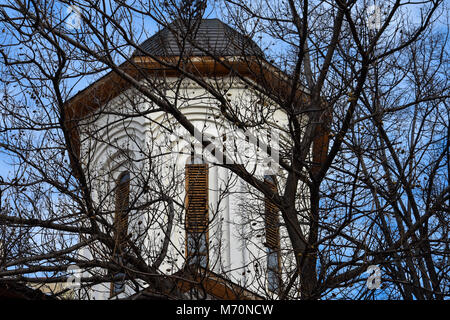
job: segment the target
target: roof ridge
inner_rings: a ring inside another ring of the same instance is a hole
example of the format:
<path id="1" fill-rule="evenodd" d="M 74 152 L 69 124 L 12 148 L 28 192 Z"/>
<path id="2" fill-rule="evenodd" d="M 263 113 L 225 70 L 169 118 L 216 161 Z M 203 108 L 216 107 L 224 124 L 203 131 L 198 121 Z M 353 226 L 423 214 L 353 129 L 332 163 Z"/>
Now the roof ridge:
<path id="1" fill-rule="evenodd" d="M 134 51 L 133 56 L 142 56 L 146 53 L 155 56 L 179 56 L 187 52 L 194 56 L 205 56 L 209 54 L 197 46 L 203 43 L 213 44 L 214 48 L 206 48 L 212 50 L 212 54 L 217 54 L 223 56 L 236 56 L 249 55 L 253 56 L 257 55 L 263 57 L 264 55 L 262 51 L 256 43 L 249 37 L 243 34 L 234 28 L 230 26 L 218 18 L 211 18 L 207 19 L 203 19 L 199 22 L 193 37 L 198 43 L 193 45 L 186 42 L 182 53 L 174 35 L 166 26 L 147 39 L 140 44 L 138 49 Z M 177 27 L 176 19 L 169 25 Z M 164 32 L 169 33 L 164 37 Z"/>

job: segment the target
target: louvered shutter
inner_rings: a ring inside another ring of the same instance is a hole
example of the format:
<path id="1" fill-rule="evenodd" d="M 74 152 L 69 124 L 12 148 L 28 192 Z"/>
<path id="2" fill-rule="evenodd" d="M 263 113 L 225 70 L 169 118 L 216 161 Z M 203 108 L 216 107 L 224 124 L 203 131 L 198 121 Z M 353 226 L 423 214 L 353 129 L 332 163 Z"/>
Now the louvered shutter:
<path id="1" fill-rule="evenodd" d="M 319 171 L 322 165 L 325 161 L 327 156 L 329 141 L 329 133 L 324 130 L 322 126 L 318 126 L 315 137 L 313 141 L 312 154 L 313 152 L 313 161 L 312 170 L 313 174 L 317 174 Z"/>
<path id="2" fill-rule="evenodd" d="M 186 235 L 186 256 L 188 263 L 198 265 L 207 268 L 208 262 L 208 176 L 208 164 L 188 164 L 186 167 L 186 215 L 185 223 Z"/>
<path id="3" fill-rule="evenodd" d="M 312 162 L 313 160 L 312 169 L 312 173 L 317 174 L 322 166 L 326 160 L 328 153 L 329 141 L 330 127 L 331 119 L 331 115 L 328 111 L 323 114 L 322 119 L 322 123 L 319 123 L 316 129 L 312 147 Z M 323 107 L 326 108 L 326 106 Z"/>
<path id="4" fill-rule="evenodd" d="M 278 208 L 267 196 L 265 199 L 265 228 L 267 252 L 267 273 L 268 289 L 273 292 L 277 292 L 281 288 L 280 265 L 280 241 Z M 275 193 L 277 190 L 276 176 L 265 176 L 265 182 Z"/>
<path id="5" fill-rule="evenodd" d="M 112 257 L 112 260 L 116 263 L 120 265 L 122 264 L 122 256 L 128 231 L 128 213 L 129 205 L 130 183 L 130 172 L 125 172 L 120 175 L 115 188 L 115 203 L 114 228 L 114 235 L 115 245 Z M 125 289 L 125 280 L 116 280 L 126 278 L 124 271 L 111 273 L 111 277 L 116 281 L 111 281 L 110 295 L 113 296 L 121 292 Z"/>
<path id="6" fill-rule="evenodd" d="M 188 164 L 186 167 L 186 221 L 185 219 L 186 227 L 186 231 L 189 233 L 202 233 L 206 232 L 208 224 L 208 164 Z"/>
<path id="7" fill-rule="evenodd" d="M 280 242 L 279 227 L 278 208 L 271 200 L 266 197 L 265 200 L 265 225 L 266 243 L 267 247 L 272 248 L 270 249 L 277 250 L 279 247 Z M 273 191 L 277 191 L 276 180 L 275 182 L 275 177 L 269 176 L 265 176 L 265 183 L 269 185 Z"/>
<path id="8" fill-rule="evenodd" d="M 124 172 L 119 178 L 115 192 L 115 214 L 114 229 L 115 235 L 116 245 L 120 246 L 124 242 L 127 235 L 128 225 L 128 208 L 129 204 L 130 182 L 130 175 L 128 172 Z"/>

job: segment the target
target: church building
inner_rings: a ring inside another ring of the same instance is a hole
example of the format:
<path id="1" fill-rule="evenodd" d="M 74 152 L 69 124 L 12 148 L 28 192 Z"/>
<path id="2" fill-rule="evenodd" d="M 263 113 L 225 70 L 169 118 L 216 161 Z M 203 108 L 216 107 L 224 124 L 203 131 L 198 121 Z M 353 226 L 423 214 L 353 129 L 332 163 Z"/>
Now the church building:
<path id="1" fill-rule="evenodd" d="M 281 108 L 255 88 L 269 85 L 284 91 L 284 74 L 264 59 L 264 53 L 256 43 L 218 19 L 202 19 L 187 33 L 182 31 L 186 26 L 180 21 L 175 21 L 136 47 L 129 58 L 119 68 L 128 78 L 113 70 L 75 95 L 67 104 L 66 113 L 75 151 L 90 186 L 99 219 L 104 219 L 104 231 L 114 236 L 115 246 L 113 252 L 95 243 L 80 250 L 79 255 L 85 259 L 112 259 L 120 264 L 122 252 L 136 250 L 163 275 L 180 280 L 179 287 L 186 294 L 211 299 L 253 299 L 276 298 L 284 284 L 285 275 L 296 269 L 278 207 L 230 170 L 231 165 L 242 167 L 276 191 L 284 177 L 278 162 L 284 134 L 288 129 L 287 117 Z M 147 290 L 136 291 L 136 284 L 126 278 L 126 266 L 112 276 L 113 282 L 95 284 L 85 293 L 89 299 L 104 299 L 157 297 L 158 293 Z M 178 118 L 161 108 L 160 103 L 174 104 L 181 114 Z M 153 91 L 160 101 L 153 101 L 142 93 L 144 89 Z M 185 123 L 193 125 L 195 134 L 186 130 Z M 103 270 L 84 270 L 84 276 Z M 248 122 L 246 128 L 233 119 Z M 194 283 L 199 283 L 203 290 L 196 289 Z M 302 92 L 297 99 L 307 99 Z"/>

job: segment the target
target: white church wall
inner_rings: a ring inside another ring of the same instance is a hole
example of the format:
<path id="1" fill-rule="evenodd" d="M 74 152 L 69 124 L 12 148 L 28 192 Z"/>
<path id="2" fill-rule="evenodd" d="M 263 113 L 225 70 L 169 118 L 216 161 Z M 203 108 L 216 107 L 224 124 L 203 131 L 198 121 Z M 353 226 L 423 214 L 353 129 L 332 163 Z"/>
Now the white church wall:
<path id="1" fill-rule="evenodd" d="M 132 112 L 149 110 L 151 105 L 138 97 L 135 105 L 126 99 L 138 93 L 129 90 L 110 102 L 108 107 L 88 126 L 100 128 L 94 137 L 82 134 L 82 158 L 95 186 L 96 201 L 100 201 L 99 192 L 105 194 L 104 210 L 112 210 L 114 201 L 111 192 L 114 187 L 114 183 L 122 171 L 129 170 L 132 176 L 131 191 L 137 193 L 146 179 L 146 170 L 156 165 L 148 163 L 147 154 L 159 155 L 166 152 L 168 156 L 152 159 L 160 164 L 161 183 L 169 186 L 174 180 L 178 181 L 174 195 L 177 203 L 185 203 L 184 167 L 191 151 L 188 135 L 172 118 L 161 112 L 124 119 L 116 113 L 123 108 Z M 248 197 L 247 184 L 226 169 L 214 164 L 218 161 L 206 152 L 206 157 L 211 163 L 209 167 L 209 204 L 210 226 L 209 230 L 210 248 L 209 265 L 212 271 L 227 276 L 236 283 L 261 293 L 266 289 L 265 269 L 266 261 L 266 249 L 263 244 L 264 240 L 264 219 L 260 216 L 257 225 L 261 231 L 249 231 L 252 227 L 248 220 L 245 209 L 255 205 L 255 200 Z M 218 104 L 205 90 L 189 82 L 177 93 L 179 101 L 179 110 L 193 123 L 197 130 L 209 138 L 222 139 L 225 132 L 228 140 L 232 134 L 237 132 L 236 128 L 221 116 Z M 185 242 L 184 219 L 181 209 L 177 207 L 166 258 L 159 268 L 163 273 L 173 273 L 183 267 L 185 251 Z M 226 95 L 234 105 L 238 106 L 239 112 L 244 115 L 250 112 L 251 104 L 255 99 L 244 85 L 229 78 L 223 78 L 220 83 L 212 81 L 215 86 L 220 85 L 227 91 Z M 160 248 L 164 235 L 161 229 L 167 221 L 161 216 L 154 220 L 142 244 L 148 251 L 150 264 Z M 253 152 L 249 151 L 246 158 L 245 146 L 241 146 L 237 149 L 227 148 L 236 158 L 248 163 L 243 163 L 249 171 L 254 170 L 256 175 L 262 179 L 268 169 L 261 160 L 257 164 L 250 162 Z M 280 110 L 269 114 L 272 128 L 278 126 L 283 130 L 286 125 L 286 117 Z M 109 285 L 98 285 L 92 290 L 96 299 L 109 299 Z M 131 215 L 136 222 L 141 221 L 141 225 L 146 225 L 153 217 L 144 210 L 140 217 Z M 183 139 L 167 132 L 161 125 L 175 129 Z M 175 100 L 174 92 L 169 89 L 165 92 L 167 98 Z M 139 233 L 138 223 L 130 223 L 130 228 L 135 228 L 134 233 Z M 196 144 L 197 154 L 201 154 L 203 149 Z M 176 83 L 177 79 L 168 79 L 169 87 L 171 80 Z M 106 136 L 109 143 L 102 142 Z M 148 195 L 142 194 L 143 199 L 147 199 Z M 123 150 L 127 151 L 127 156 L 123 156 Z"/>

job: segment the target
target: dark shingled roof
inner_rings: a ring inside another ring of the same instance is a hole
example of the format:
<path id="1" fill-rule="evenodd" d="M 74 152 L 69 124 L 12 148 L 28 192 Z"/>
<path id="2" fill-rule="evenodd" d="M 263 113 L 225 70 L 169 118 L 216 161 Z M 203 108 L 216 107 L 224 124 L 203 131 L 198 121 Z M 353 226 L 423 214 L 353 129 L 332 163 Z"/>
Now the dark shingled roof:
<path id="1" fill-rule="evenodd" d="M 229 56 L 263 56 L 262 50 L 257 46 L 255 42 L 235 30 L 218 19 L 203 19 L 196 28 L 188 28 L 196 31 L 188 34 L 182 31 L 187 29 L 181 20 L 174 21 L 170 26 L 176 33 L 171 31 L 166 27 L 145 41 L 140 46 L 141 50 L 137 49 L 132 56 L 142 56 L 149 55 L 162 57 L 175 56 L 207 56 L 211 54 L 222 57 Z"/>

